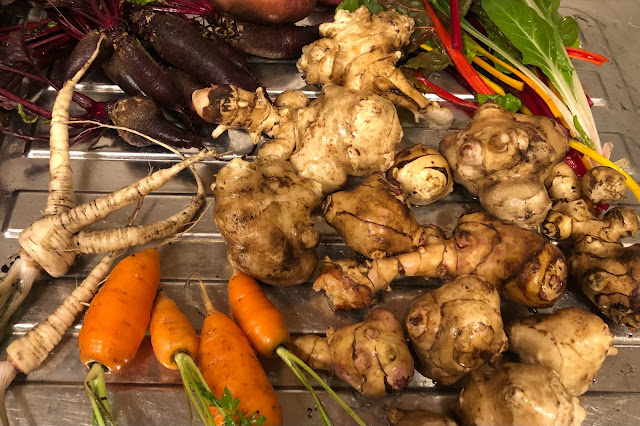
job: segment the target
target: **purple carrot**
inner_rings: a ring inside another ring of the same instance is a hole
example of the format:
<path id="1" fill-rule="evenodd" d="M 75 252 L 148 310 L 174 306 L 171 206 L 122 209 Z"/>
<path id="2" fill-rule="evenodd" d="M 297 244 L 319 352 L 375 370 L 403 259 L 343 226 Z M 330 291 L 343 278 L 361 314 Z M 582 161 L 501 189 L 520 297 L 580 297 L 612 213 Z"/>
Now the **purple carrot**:
<path id="1" fill-rule="evenodd" d="M 274 26 L 265 26 L 239 21 L 227 15 L 220 15 L 214 26 L 214 33 L 227 41 L 234 47 L 243 52 L 257 56 L 273 59 L 297 58 L 301 55 L 303 47 L 317 40 L 320 36 L 318 26 L 299 26 L 291 25 L 272 27 Z"/>
<path id="2" fill-rule="evenodd" d="M 172 65 L 186 72 L 200 82 L 208 85 L 229 84 L 237 86 L 250 91 L 256 90 L 261 85 L 256 77 L 247 70 L 230 61 L 216 46 L 212 41 L 204 37 L 193 27 L 183 20 L 176 16 L 159 14 L 149 11 L 141 11 L 132 16 L 134 22 L 138 24 L 138 29 L 146 35 L 154 49 L 163 59 Z"/>

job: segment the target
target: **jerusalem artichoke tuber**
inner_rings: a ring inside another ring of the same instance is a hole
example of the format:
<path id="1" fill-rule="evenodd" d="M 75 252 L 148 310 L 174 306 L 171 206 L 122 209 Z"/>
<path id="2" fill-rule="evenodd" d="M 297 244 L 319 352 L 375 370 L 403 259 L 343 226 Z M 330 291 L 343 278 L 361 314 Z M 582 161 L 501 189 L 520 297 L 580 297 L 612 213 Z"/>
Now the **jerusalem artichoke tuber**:
<path id="1" fill-rule="evenodd" d="M 572 238 L 574 242 L 573 253 L 569 259 L 570 273 L 577 279 L 586 295 L 603 313 L 616 322 L 624 324 L 634 331 L 640 328 L 640 244 L 635 244 L 625 248 L 619 239 L 633 235 L 638 231 L 639 225 L 638 217 L 633 210 L 623 207 L 617 207 L 608 211 L 602 219 L 597 219 L 582 199 L 568 203 L 557 203 L 542 225 L 542 232 L 549 237 L 560 240 Z"/>
<path id="2" fill-rule="evenodd" d="M 377 173 L 370 176 L 354 190 L 337 192 L 328 196 L 323 203 L 323 215 L 328 224 L 335 228 L 348 246 L 353 250 L 369 258 L 378 258 L 411 251 L 423 244 L 426 230 L 418 224 L 413 213 L 404 200 L 401 189 L 387 180 L 382 174 Z"/>
<path id="3" fill-rule="evenodd" d="M 474 276 L 463 276 L 436 289 L 414 299 L 405 322 L 407 330 L 417 354 L 426 370 L 426 376 L 445 385 L 453 384 L 468 373 L 486 364 L 493 364 L 500 358 L 500 354 L 507 349 L 507 338 L 504 332 L 500 309 L 500 295 L 494 286 Z"/>
<path id="4" fill-rule="evenodd" d="M 561 161 L 569 148 L 569 140 L 565 129 L 556 122 L 545 117 L 510 113 L 493 103 L 485 103 L 479 108 L 470 124 L 463 130 L 446 135 L 440 142 L 440 151 L 447 160 L 453 172 L 455 182 L 464 186 L 473 196 L 477 196 L 485 209 L 503 222 L 529 228 L 537 226 L 543 221 L 551 207 L 551 202 L 543 183 L 555 165 Z"/>
<path id="5" fill-rule="evenodd" d="M 292 91 L 283 92 L 284 100 L 276 99 L 276 107 L 265 98 L 262 88 L 252 93 L 232 86 L 220 86 L 196 91 L 193 95 L 194 107 L 200 116 L 207 121 L 220 124 L 213 136 L 218 136 L 228 128 L 242 128 L 247 130 L 256 144 L 262 132 L 273 138 L 260 149 L 258 157 L 289 160 L 300 176 L 320 182 L 324 193 L 330 193 L 344 185 L 348 176 L 366 176 L 374 172 L 387 170 L 392 164 L 396 146 L 402 137 L 402 129 L 394 106 L 384 98 L 367 92 L 346 89 L 339 86 L 325 86 L 318 98 L 306 105 L 303 99 Z"/>
<path id="6" fill-rule="evenodd" d="M 393 165 L 387 172 L 387 177 L 390 181 L 399 183 L 409 203 L 420 205 L 427 205 L 439 200 L 453 191 L 453 178 L 448 163 L 441 154 L 421 144 L 417 144 L 396 154 Z"/>
<path id="7" fill-rule="evenodd" d="M 303 48 L 303 55 L 296 65 L 308 84 L 335 84 L 352 89 L 369 91 L 381 95 L 396 104 L 407 108 L 419 116 L 424 116 L 433 128 L 448 129 L 453 122 L 453 113 L 434 102 L 429 101 L 412 85 L 395 65 L 402 55 L 401 49 L 408 43 L 414 28 L 414 20 L 410 17 L 392 10 L 371 14 L 364 5 L 352 13 L 345 10 L 337 10 L 334 21 L 320 25 L 320 33 L 323 38 Z"/>
<path id="8" fill-rule="evenodd" d="M 297 176 L 290 163 L 281 160 L 259 159 L 249 162 L 236 158 L 221 169 L 217 176 L 213 190 L 216 201 L 213 214 L 215 222 L 228 246 L 228 258 L 233 267 L 261 281 L 275 285 L 295 285 L 306 281 L 313 272 L 317 263 L 316 247 L 320 236 L 311 223 L 310 213 L 321 201 L 321 189 L 319 183 Z"/>
<path id="9" fill-rule="evenodd" d="M 336 330 L 329 328 L 326 338 L 313 335 L 295 337 L 292 341 L 293 352 L 313 368 L 328 369 L 364 395 L 374 397 L 382 396 L 393 391 L 402 390 L 409 384 L 414 372 L 414 363 L 406 343 L 402 325 L 389 310 L 378 308 L 371 311 L 363 322 Z"/>
<path id="10" fill-rule="evenodd" d="M 479 371 L 474 372 L 459 397 L 460 415 L 463 424 L 482 426 L 534 425 L 539 426 L 580 426 L 586 416 L 585 410 L 580 406 L 578 398 L 570 394 L 553 371 L 541 366 L 516 363 L 505 363 L 488 375 Z"/>
<path id="11" fill-rule="evenodd" d="M 433 239 L 415 251 L 359 264 L 355 261 L 347 259 L 334 262 L 327 258 L 324 268 L 314 284 L 315 291 L 325 290 L 334 309 L 352 309 L 367 306 L 373 302 L 373 293 L 388 288 L 392 280 L 401 276 L 420 276 L 450 279 L 463 275 L 475 275 L 501 289 L 508 298 L 530 307 L 550 307 L 564 293 L 567 274 L 564 256 L 556 246 L 549 242 L 540 234 L 511 225 L 504 225 L 483 212 L 462 215 L 451 238 L 444 240 Z"/>
<path id="12" fill-rule="evenodd" d="M 509 324 L 506 331 L 509 338 L 509 347 L 524 363 L 541 365 L 550 369 L 557 373 L 560 380 L 570 393 L 576 396 L 583 395 L 592 383 L 594 376 L 607 356 L 617 354 L 617 350 L 613 345 L 613 337 L 607 325 L 595 314 L 573 307 L 568 307 L 549 314 L 538 314 L 521 319 Z"/>

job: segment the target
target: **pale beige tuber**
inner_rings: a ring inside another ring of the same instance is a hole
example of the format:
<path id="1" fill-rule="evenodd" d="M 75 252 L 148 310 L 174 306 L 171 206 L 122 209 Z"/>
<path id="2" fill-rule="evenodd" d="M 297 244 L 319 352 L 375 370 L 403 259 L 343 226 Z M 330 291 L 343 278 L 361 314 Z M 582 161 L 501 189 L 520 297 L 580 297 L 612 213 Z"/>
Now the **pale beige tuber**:
<path id="1" fill-rule="evenodd" d="M 623 196 L 627 188 L 626 179 L 621 173 L 609 167 L 599 166 L 591 169 L 585 174 L 581 182 L 581 190 L 585 197 L 595 204 L 608 203 L 612 203 L 620 200 Z"/>
<path id="2" fill-rule="evenodd" d="M 310 216 L 312 210 L 321 203 L 321 189 L 318 183 L 298 176 L 287 161 L 258 159 L 250 163 L 237 157 L 219 171 L 213 189 L 215 200 L 213 215 L 216 224 L 228 246 L 228 259 L 233 267 L 261 281 L 275 285 L 295 285 L 306 281 L 314 271 L 317 263 L 316 248 L 320 234 L 314 229 Z"/>
<path id="3" fill-rule="evenodd" d="M 453 177 L 447 161 L 440 153 L 420 144 L 412 146 L 397 153 L 394 160 L 394 164 L 387 172 L 387 178 L 391 181 L 397 182 L 402 189 L 408 203 L 419 205 L 427 205 L 446 197 L 453 189 Z"/>
<path id="4" fill-rule="evenodd" d="M 291 344 L 293 352 L 313 368 L 327 369 L 346 382 L 365 396 L 377 397 L 406 388 L 414 374 L 414 363 L 407 345 L 402 325 L 389 310 L 378 308 L 371 311 L 363 322 L 335 330 L 331 327 L 327 332 L 327 337 L 313 335 L 301 336 L 292 339 Z"/>
<path id="5" fill-rule="evenodd" d="M 553 305 L 564 292 L 566 284 L 567 270 L 564 256 L 558 248 L 539 234 L 516 226 L 503 224 L 484 212 L 462 215 L 450 239 L 427 238 L 424 245 L 411 252 L 362 263 L 349 259 L 334 261 L 327 258 L 321 274 L 316 280 L 313 287 L 317 291 L 324 290 L 335 310 L 359 308 L 373 304 L 375 292 L 388 289 L 393 280 L 402 276 L 413 276 L 436 277 L 449 280 L 462 275 L 475 275 L 492 284 L 510 299 L 530 307 L 548 307 Z"/>
<path id="6" fill-rule="evenodd" d="M 553 371 L 541 366 L 516 363 L 505 363 L 489 374 L 478 371 L 474 372 L 459 397 L 460 417 L 462 424 L 481 426 L 518 426 L 525 425 L 548 426 L 580 426 L 586 417 L 586 412 L 580 405 L 579 400 L 566 389 Z"/>
<path id="7" fill-rule="evenodd" d="M 405 107 L 426 118 L 431 127 L 441 129 L 448 129 L 453 122 L 453 113 L 437 104 L 426 99 L 406 78 L 395 65 L 402 55 L 401 49 L 408 43 L 414 28 L 414 20 L 410 17 L 392 10 L 371 14 L 364 5 L 352 13 L 342 9 L 336 12 L 334 21 L 320 25 L 320 33 L 323 38 L 303 48 L 303 55 L 296 65 L 308 84 L 334 84 L 353 89 L 369 91 L 385 97 L 396 104 Z"/>
<path id="8" fill-rule="evenodd" d="M 285 92 L 274 102 L 281 107 L 273 106 L 265 97 L 261 87 L 254 93 L 231 86 L 221 86 L 196 91 L 193 95 L 194 107 L 200 116 L 207 121 L 220 124 L 213 135 L 218 135 L 228 128 L 246 129 L 257 144 L 262 132 L 272 138 L 259 150 L 258 157 L 263 158 L 289 160 L 299 176 L 320 182 L 324 193 L 333 192 L 344 185 L 348 176 L 358 176 L 363 177 L 375 172 L 384 172 L 392 165 L 396 147 L 402 136 L 402 130 L 394 105 L 384 98 L 365 91 L 350 90 L 339 86 L 325 86 L 318 98 L 303 106 L 304 100 L 301 95 L 291 91 Z"/>
<path id="9" fill-rule="evenodd" d="M 572 238 L 573 242 L 573 252 L 569 259 L 570 273 L 577 279 L 588 298 L 606 315 L 614 321 L 625 325 L 634 331 L 640 328 L 640 245 L 636 244 L 626 247 L 619 241 L 623 238 L 632 236 L 638 231 L 639 225 L 638 217 L 632 209 L 619 206 L 608 211 L 602 219 L 597 219 L 583 199 L 567 203 L 557 203 L 542 225 L 542 232 L 551 238 L 559 240 Z"/>
<path id="10" fill-rule="evenodd" d="M 596 315 L 575 307 L 568 307 L 549 314 L 538 314 L 515 321 L 507 326 L 510 350 L 516 353 L 524 363 L 541 365 L 550 369 L 557 373 L 560 380 L 573 395 L 578 396 L 586 392 L 592 383 L 596 373 L 608 355 L 617 355 L 617 350 L 613 345 L 614 338 L 606 324 Z"/>
<path id="11" fill-rule="evenodd" d="M 406 203 L 401 189 L 387 180 L 383 174 L 377 173 L 368 177 L 355 190 L 337 192 L 328 196 L 323 203 L 323 215 L 328 224 L 334 228 L 352 250 L 369 258 L 379 258 L 405 252 L 413 251 L 423 244 L 432 228 L 423 228 L 416 220 L 412 211 Z"/>
<path id="12" fill-rule="evenodd" d="M 551 201 L 543 184 L 555 165 L 561 161 L 569 148 L 569 140 L 566 130 L 555 121 L 545 117 L 510 113 L 493 103 L 485 103 L 479 108 L 470 124 L 463 130 L 446 135 L 440 142 L 440 151 L 447 160 L 453 172 L 455 182 L 464 186 L 473 196 L 477 196 L 483 207 L 490 213 L 504 222 L 532 229 L 543 221 L 551 207 Z"/>
<path id="13" fill-rule="evenodd" d="M 462 276 L 414 299 L 405 322 L 406 328 L 415 350 L 426 372 L 426 376 L 441 384 L 450 385 L 456 382 L 469 373 L 487 364 L 494 365 L 507 348 L 507 338 L 504 332 L 500 309 L 500 295 L 494 286 L 474 276 Z"/>

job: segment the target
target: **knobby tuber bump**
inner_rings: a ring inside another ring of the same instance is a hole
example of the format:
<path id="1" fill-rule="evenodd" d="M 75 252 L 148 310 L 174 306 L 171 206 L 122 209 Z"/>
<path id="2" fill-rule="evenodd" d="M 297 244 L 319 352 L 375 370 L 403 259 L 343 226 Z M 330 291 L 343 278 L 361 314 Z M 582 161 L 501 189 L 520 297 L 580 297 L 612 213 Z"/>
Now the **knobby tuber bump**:
<path id="1" fill-rule="evenodd" d="M 617 207 L 608 211 L 602 219 L 597 219 L 588 207 L 585 201 L 580 199 L 569 203 L 558 202 L 542 225 L 542 232 L 552 238 L 561 240 L 570 238 L 574 240 L 573 252 L 569 260 L 570 272 L 577 279 L 586 295 L 603 313 L 616 322 L 621 323 L 635 331 L 640 327 L 640 244 L 624 247 L 620 239 L 634 235 L 639 227 L 638 217 L 633 210 L 623 207 Z"/>
<path id="2" fill-rule="evenodd" d="M 621 199 L 626 190 L 626 178 L 619 172 L 609 167 L 600 166 L 590 169 L 584 176 L 581 182 L 581 188 L 583 195 L 593 203 L 598 204 L 615 202 Z"/>
<path id="3" fill-rule="evenodd" d="M 262 132 L 273 138 L 262 146 L 258 154 L 260 158 L 288 160 L 300 176 L 322 183 L 323 193 L 330 193 L 344 185 L 348 176 L 365 176 L 378 171 L 386 171 L 392 164 L 397 144 L 402 137 L 402 129 L 394 106 L 386 99 L 368 92 L 352 90 L 333 85 L 324 87 L 319 97 L 307 104 L 306 96 L 294 91 L 285 92 L 275 101 L 276 107 L 266 99 L 260 87 L 254 94 L 233 86 L 220 86 L 196 91 L 193 95 L 193 104 L 199 115 L 207 121 L 220 124 L 212 136 L 217 137 L 228 128 L 241 128 L 247 130 L 256 144 Z"/>
<path id="4" fill-rule="evenodd" d="M 306 281 L 314 271 L 317 263 L 316 247 L 320 236 L 311 223 L 311 211 L 321 203 L 321 189 L 319 183 L 297 176 L 289 162 L 281 160 L 257 159 L 252 163 L 236 158 L 219 171 L 213 190 L 216 200 L 213 213 L 215 223 L 227 243 L 229 261 L 233 267 L 263 282 L 275 285 L 295 285 Z"/>
<path id="5" fill-rule="evenodd" d="M 443 198 L 453 191 L 453 178 L 448 163 L 440 153 L 420 144 L 418 144 L 397 153 L 394 160 L 394 164 L 387 172 L 387 177 L 390 181 L 397 182 L 401 187 L 408 202 L 413 204 L 422 205 L 430 204 Z"/>
<path id="6" fill-rule="evenodd" d="M 379 258 L 415 250 L 424 243 L 426 230 L 417 222 L 412 211 L 405 202 L 401 189 L 387 180 L 380 172 L 371 175 L 354 190 L 337 192 L 328 196 L 323 203 L 323 215 L 328 224 L 334 228 L 351 249 L 369 258 Z"/>
<path id="7" fill-rule="evenodd" d="M 435 102 L 428 101 L 409 81 L 395 65 L 402 55 L 401 49 L 408 43 L 414 28 L 414 20 L 408 16 L 391 10 L 371 15 L 366 7 L 362 6 L 352 13 L 345 10 L 337 10 L 334 21 L 320 25 L 320 33 L 323 38 L 303 48 L 303 55 L 296 65 L 308 84 L 334 84 L 353 89 L 370 91 L 385 97 L 395 104 L 408 108 L 417 115 L 426 117 L 431 127 L 441 129 L 448 129 L 453 122 L 453 113 Z"/>
<path id="8" fill-rule="evenodd" d="M 406 343 L 402 324 L 386 309 L 378 308 L 371 311 L 363 322 L 336 330 L 329 328 L 326 337 L 311 335 L 295 337 L 291 343 L 294 352 L 313 368 L 327 369 L 366 396 L 377 397 L 406 388 L 412 378 L 414 370 L 414 363 Z"/>
<path id="9" fill-rule="evenodd" d="M 422 364 L 426 371 L 426 376 L 445 385 L 451 385 L 469 373 L 487 364 L 495 364 L 503 351 L 507 350 L 507 338 L 504 332 L 500 309 L 500 294 L 493 285 L 473 276 L 463 276 L 423 295 L 419 296 L 413 300 L 405 323 L 409 337 Z"/>
<path id="10" fill-rule="evenodd" d="M 465 187 L 473 196 L 477 196 L 483 207 L 490 213 L 504 222 L 530 228 L 538 225 L 543 221 L 551 207 L 551 201 L 543 183 L 555 165 L 561 161 L 569 148 L 569 140 L 566 130 L 555 121 L 545 117 L 510 113 L 493 103 L 485 103 L 479 108 L 470 124 L 463 130 L 446 135 L 440 142 L 440 151 L 447 160 L 453 172 L 455 181 Z"/>
<path id="11" fill-rule="evenodd" d="M 570 394 L 553 371 L 541 366 L 516 363 L 505 363 L 488 374 L 480 371 L 474 372 L 459 396 L 460 417 L 463 424 L 482 426 L 534 425 L 539 426 L 580 426 L 586 416 L 585 410 L 580 406 L 578 398 Z"/>
<path id="12" fill-rule="evenodd" d="M 438 277 L 449 280 L 462 275 L 475 275 L 501 289 L 508 298 L 529 307 L 551 307 L 565 291 L 567 273 L 565 259 L 560 250 L 538 233 L 515 226 L 503 224 L 484 212 L 462 215 L 451 238 L 445 240 L 431 239 L 415 251 L 360 264 L 350 258 L 333 262 L 327 258 L 322 272 L 314 284 L 314 291 L 324 290 L 334 309 L 348 309 L 365 307 L 374 302 L 373 293 L 388 289 L 391 281 L 400 276 Z"/>
<path id="13" fill-rule="evenodd" d="M 439 413 L 428 410 L 421 409 L 411 410 L 407 410 L 396 408 L 392 408 L 386 411 L 387 417 L 394 426 L 457 426 L 456 422 L 450 418 Z"/>
<path id="14" fill-rule="evenodd" d="M 571 306 L 549 314 L 539 314 L 520 319 L 508 325 L 507 330 L 510 350 L 516 353 L 524 363 L 541 365 L 556 372 L 560 380 L 570 393 L 576 396 L 581 395 L 587 391 L 593 380 L 595 375 L 607 356 L 617 354 L 617 350 L 613 345 L 614 338 L 606 324 L 595 314 Z"/>

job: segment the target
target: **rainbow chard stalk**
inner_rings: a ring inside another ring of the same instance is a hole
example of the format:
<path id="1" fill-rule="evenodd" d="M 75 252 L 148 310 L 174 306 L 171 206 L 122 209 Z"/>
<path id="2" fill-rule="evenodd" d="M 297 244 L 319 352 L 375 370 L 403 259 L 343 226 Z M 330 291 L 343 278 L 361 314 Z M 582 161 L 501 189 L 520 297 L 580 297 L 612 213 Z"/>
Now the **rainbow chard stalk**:
<path id="1" fill-rule="evenodd" d="M 602 148 L 594 119 L 581 83 L 564 46 L 562 39 L 553 22 L 551 15 L 557 11 L 557 7 L 539 0 L 482 0 L 482 6 L 491 19 L 523 55 L 522 64 L 536 66 L 544 73 L 559 92 L 570 113 L 570 117 L 564 117 L 566 123 L 574 135 L 584 144 L 602 154 Z M 506 57 L 515 66 L 513 58 Z"/>

